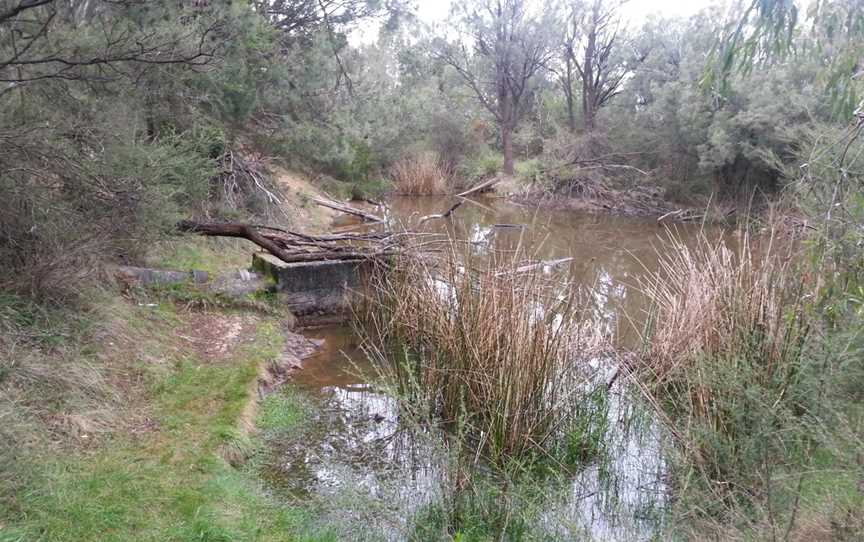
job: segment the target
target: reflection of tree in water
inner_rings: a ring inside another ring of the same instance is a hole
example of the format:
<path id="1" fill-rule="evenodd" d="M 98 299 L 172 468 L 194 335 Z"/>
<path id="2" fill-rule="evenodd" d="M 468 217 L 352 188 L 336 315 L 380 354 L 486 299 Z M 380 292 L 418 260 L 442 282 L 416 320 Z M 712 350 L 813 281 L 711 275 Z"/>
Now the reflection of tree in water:
<path id="1" fill-rule="evenodd" d="M 441 491 L 443 465 L 440 453 L 436 454 L 430 436 L 410 424 L 400 423 L 399 408 L 396 400 L 373 390 L 367 383 L 321 388 L 317 417 L 310 432 L 277 445 L 281 477 L 289 493 L 307 500 L 319 501 L 327 514 L 336 514 L 347 528 L 367 529 L 375 525 L 385 533 L 402 531 L 408 527 L 408 521 L 421 506 L 437 499 Z"/>

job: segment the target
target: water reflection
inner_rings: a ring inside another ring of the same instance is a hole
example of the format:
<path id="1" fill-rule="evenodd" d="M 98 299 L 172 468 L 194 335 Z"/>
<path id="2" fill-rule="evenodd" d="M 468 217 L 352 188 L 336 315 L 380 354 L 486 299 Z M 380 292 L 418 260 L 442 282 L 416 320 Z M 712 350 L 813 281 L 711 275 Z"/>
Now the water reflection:
<path id="1" fill-rule="evenodd" d="M 573 261 L 569 263 L 569 284 L 591 292 L 595 302 L 595 309 L 607 319 L 620 344 L 627 347 L 636 347 L 642 328 L 646 301 L 635 286 L 639 278 L 658 266 L 657 253 L 667 235 L 667 230 L 653 219 L 590 214 L 570 211 L 541 210 L 510 204 L 502 200 L 488 199 L 479 204 L 464 204 L 455 212 L 452 220 L 434 220 L 424 224 L 424 230 L 450 233 L 456 239 L 470 240 L 476 253 L 484 254 L 490 250 L 513 250 L 520 244 L 529 246 L 528 252 L 534 259 L 546 261 L 572 257 Z M 441 197 L 425 197 L 419 198 L 397 197 L 390 201 L 389 222 L 411 224 L 411 218 L 438 213 L 452 205 L 452 199 Z M 674 227 L 675 234 L 685 243 L 694 245 L 701 228 L 699 224 L 681 224 Z"/>
<path id="2" fill-rule="evenodd" d="M 405 540 L 414 515 L 426 505 L 446 500 L 449 486 L 446 454 L 442 452 L 441 439 L 401 420 L 397 402 L 369 384 L 373 370 L 357 347 L 355 336 L 342 327 L 308 332 L 313 337 L 325 339 L 325 349 L 296 376 L 294 384 L 315 396 L 317 417 L 312 432 L 276 444 L 279 486 L 293 496 L 325 502 L 325 521 L 331 520 L 356 534 L 349 539 Z M 474 251 L 508 250 L 528 241 L 538 261 L 573 257 L 565 287 L 580 288 L 588 293 L 594 317 L 608 334 L 614 331 L 621 346 L 637 346 L 646 301 L 634 287 L 640 276 L 658 267 L 656 248 L 664 232 L 654 221 L 563 212 L 541 212 L 492 200 L 479 205 L 464 205 L 456 212 L 457 220 L 430 222 L 428 229 L 446 230 L 457 238 L 469 240 Z M 609 393 L 605 453 L 563 486 L 549 487 L 532 531 L 552 539 L 647 540 L 655 535 L 668 489 L 664 482 L 663 436 L 660 424 L 626 393 L 626 388 L 619 379 Z M 409 221 L 447 209 L 452 202 L 444 198 L 400 198 L 392 201 L 387 219 Z M 597 357 L 591 364 L 604 383 L 612 380 L 617 368 L 612 360 Z M 698 226 L 683 226 L 676 234 L 687 242 L 696 240 Z M 449 286 L 441 283 L 440 295 L 447 297 Z"/>
<path id="3" fill-rule="evenodd" d="M 308 369 L 297 374 L 294 385 L 310 393 L 314 401 L 314 422 L 308 432 L 300 435 L 288 435 L 273 444 L 273 453 L 278 459 L 271 473 L 275 486 L 290 497 L 322 504 L 324 523 L 338 525 L 355 540 L 402 540 L 416 511 L 425 504 L 440 501 L 445 473 L 444 456 L 436 446 L 436 441 L 420 427 L 404 423 L 400 418 L 397 402 L 366 382 L 373 371 L 365 357 L 359 350 L 353 336 L 345 328 L 326 328 L 307 332 L 311 336 L 325 339 L 325 350 L 310 361 Z"/>
<path id="4" fill-rule="evenodd" d="M 667 499 L 668 489 L 663 478 L 666 469 L 662 451 L 663 436 L 660 424 L 631 400 L 618 386 L 609 396 L 608 427 L 606 435 L 606 453 L 575 476 L 568 489 L 550 500 L 538 521 L 538 529 L 557 539 L 573 539 L 577 537 L 593 540 L 613 541 L 650 540 L 660 527 L 660 512 Z"/>

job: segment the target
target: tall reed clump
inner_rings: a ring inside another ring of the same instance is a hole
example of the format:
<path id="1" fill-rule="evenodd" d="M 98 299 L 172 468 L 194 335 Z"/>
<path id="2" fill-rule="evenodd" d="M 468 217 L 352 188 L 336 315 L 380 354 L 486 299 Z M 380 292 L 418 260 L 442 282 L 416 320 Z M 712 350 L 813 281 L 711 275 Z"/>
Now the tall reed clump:
<path id="1" fill-rule="evenodd" d="M 676 433 L 689 466 L 722 502 L 733 494 L 747 499 L 771 493 L 772 472 L 807 456 L 808 424 L 818 409 L 819 391 L 818 363 L 810 353 L 813 328 L 808 301 L 811 287 L 793 268 L 792 247 L 782 247 L 772 235 L 757 240 L 744 232 L 730 249 L 722 239 L 713 242 L 703 235 L 693 248 L 673 236 L 666 251 L 661 254 L 659 270 L 641 283 L 641 288 L 654 306 L 649 315 L 640 376 L 649 398 L 655 402 Z"/>
<path id="2" fill-rule="evenodd" d="M 358 313 L 362 330 L 382 371 L 412 406 L 456 429 L 461 442 L 494 462 L 546 453 L 560 445 L 558 437 L 574 424 L 574 414 L 590 415 L 581 403 L 592 391 L 587 358 L 600 350 L 603 340 L 597 327 L 584 322 L 575 291 L 562 281 L 553 281 L 540 265 L 525 265 L 523 251 L 491 253 L 481 256 L 471 253 L 471 247 L 451 240 L 439 261 L 406 258 L 372 278 L 365 304 Z"/>
<path id="3" fill-rule="evenodd" d="M 394 185 L 396 193 L 404 195 L 433 195 L 446 193 L 447 187 L 447 175 L 442 167 L 438 158 L 434 153 L 426 152 L 405 156 L 394 164 L 390 170 L 390 178 Z"/>

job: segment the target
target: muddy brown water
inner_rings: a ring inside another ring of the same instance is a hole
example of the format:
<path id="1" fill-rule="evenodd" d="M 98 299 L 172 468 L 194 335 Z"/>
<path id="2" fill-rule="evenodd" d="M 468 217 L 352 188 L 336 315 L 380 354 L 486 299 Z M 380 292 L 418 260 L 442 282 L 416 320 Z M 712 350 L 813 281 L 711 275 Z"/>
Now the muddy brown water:
<path id="1" fill-rule="evenodd" d="M 273 459 L 269 477 L 274 486 L 289 497 L 316 504 L 323 522 L 346 529 L 337 537 L 348 540 L 408 540 L 416 515 L 433 504 L 445 501 L 452 483 L 447 453 L 435 436 L 400 419 L 398 403 L 375 385 L 374 371 L 349 328 L 342 326 L 306 331 L 308 336 L 325 341 L 323 350 L 305 362 L 292 384 L 312 397 L 315 420 L 309 431 L 273 442 Z M 477 249 L 511 247 L 530 238 L 536 259 L 549 260 L 572 257 L 568 272 L 573 283 L 589 288 L 604 325 L 615 327 L 620 344 L 635 347 L 647 302 L 635 287 L 640 277 L 656 269 L 668 232 L 654 220 L 527 208 L 490 198 L 463 204 L 454 214 L 455 221 L 436 221 L 434 228 L 447 228 L 459 238 L 469 240 Z M 616 384 L 609 399 L 607 456 L 562 482 L 551 484 L 531 515 L 530 531 L 540 540 L 649 540 L 662 529 L 661 510 L 667 499 L 663 432 L 659 423 L 627 393 L 624 386 Z M 388 221 L 409 221 L 448 209 L 454 201 L 446 198 L 395 198 L 388 202 Z M 695 242 L 701 225 L 675 225 L 675 235 L 689 244 Z"/>

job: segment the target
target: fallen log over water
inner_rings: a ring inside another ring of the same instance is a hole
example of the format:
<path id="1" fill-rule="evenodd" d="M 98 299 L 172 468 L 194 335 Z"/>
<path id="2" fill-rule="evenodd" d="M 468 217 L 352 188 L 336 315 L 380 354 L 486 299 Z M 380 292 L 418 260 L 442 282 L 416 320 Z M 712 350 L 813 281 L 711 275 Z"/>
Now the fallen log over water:
<path id="1" fill-rule="evenodd" d="M 446 211 L 442 213 L 438 214 L 433 214 L 424 216 L 419 220 L 419 224 L 423 225 L 422 224 L 430 220 L 439 219 L 446 219 L 450 217 L 454 211 L 460 207 L 466 200 L 465 199 L 461 199 L 454 204 Z"/>
<path id="2" fill-rule="evenodd" d="M 338 202 L 317 197 L 315 197 L 310 199 L 316 204 L 341 212 L 359 217 L 366 221 L 373 222 L 382 222 L 385 220 L 378 216 L 356 208 L 348 206 Z"/>
<path id="3" fill-rule="evenodd" d="M 501 181 L 501 177 L 495 177 L 472 188 L 463 192 L 456 194 L 456 197 L 465 198 L 472 194 L 483 191 L 490 188 L 496 184 Z"/>
<path id="4" fill-rule="evenodd" d="M 316 236 L 292 231 L 276 227 L 235 223 L 208 223 L 185 220 L 175 225 L 179 231 L 207 236 L 241 238 L 250 241 L 284 262 L 291 263 L 331 260 L 355 260 L 382 257 L 402 253 L 406 243 L 414 234 L 407 232 L 403 233 L 381 232 L 336 234 Z"/>

